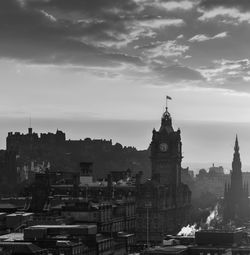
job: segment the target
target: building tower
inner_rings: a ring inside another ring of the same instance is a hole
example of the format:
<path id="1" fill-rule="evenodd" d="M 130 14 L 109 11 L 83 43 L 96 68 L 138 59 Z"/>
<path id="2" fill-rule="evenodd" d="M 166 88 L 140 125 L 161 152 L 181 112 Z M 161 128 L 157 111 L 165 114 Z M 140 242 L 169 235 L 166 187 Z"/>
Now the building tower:
<path id="1" fill-rule="evenodd" d="M 241 163 L 239 149 L 239 144 L 237 134 L 236 136 L 232 165 L 231 178 L 231 184 L 225 185 L 224 198 L 224 221 L 234 220 L 239 223 L 249 217 L 248 215 L 250 211 L 249 210 L 248 189 L 248 185 L 243 185 L 243 180 L 242 176 Z"/>
<path id="2" fill-rule="evenodd" d="M 159 182 L 161 184 L 173 185 L 176 189 L 180 185 L 181 181 L 181 162 L 182 158 L 181 145 L 182 147 L 181 141 L 180 130 L 174 131 L 172 124 L 172 119 L 167 107 L 162 116 L 161 121 L 161 125 L 159 131 L 153 130 L 152 142 L 150 146 L 151 152 L 152 180 Z"/>
<path id="3" fill-rule="evenodd" d="M 238 138 L 236 134 L 236 138 L 235 142 L 233 159 L 232 164 L 231 183 L 231 187 L 234 199 L 235 200 L 243 196 L 243 185 L 242 176 L 241 163 L 239 149 Z"/>
<path id="4" fill-rule="evenodd" d="M 187 224 L 189 218 L 189 214 L 191 203 L 191 192 L 188 186 L 181 182 L 181 161 L 182 159 L 180 130 L 175 131 L 172 125 L 172 119 L 167 107 L 161 118 L 161 125 L 157 132 L 154 128 L 153 132 L 152 141 L 150 145 L 150 155 L 152 172 L 151 175 L 151 179 L 140 185 L 137 194 L 137 216 L 136 227 L 137 241 L 150 244 L 161 243 L 164 235 L 167 234 L 177 234 L 181 227 Z"/>

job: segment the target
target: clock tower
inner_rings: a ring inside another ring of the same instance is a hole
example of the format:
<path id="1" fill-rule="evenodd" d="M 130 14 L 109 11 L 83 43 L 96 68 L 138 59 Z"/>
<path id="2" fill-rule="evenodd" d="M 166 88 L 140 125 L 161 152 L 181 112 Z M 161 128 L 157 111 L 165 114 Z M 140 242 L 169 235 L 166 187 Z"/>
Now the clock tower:
<path id="1" fill-rule="evenodd" d="M 152 175 L 152 180 L 160 183 L 173 186 L 177 188 L 181 182 L 181 167 L 182 153 L 181 149 L 182 145 L 181 141 L 180 130 L 174 131 L 172 124 L 172 119 L 167 107 L 162 116 L 161 121 L 161 125 L 159 131 L 153 130 L 152 141 L 150 147 L 151 153 Z"/>
<path id="2" fill-rule="evenodd" d="M 158 131 L 154 129 L 150 149 L 151 155 L 150 155 L 152 171 L 152 177 L 144 183 L 138 186 L 137 199 L 137 209 L 136 232 L 137 241 L 140 242 L 155 244 L 161 243 L 165 234 L 177 234 L 183 226 L 187 225 L 190 219 L 191 197 L 191 192 L 188 186 L 181 182 L 181 174 L 182 146 L 180 132 L 180 130 L 175 131 L 172 125 L 172 119 L 167 107 L 161 118 L 161 125 Z M 171 99 L 169 96 L 167 99 Z"/>

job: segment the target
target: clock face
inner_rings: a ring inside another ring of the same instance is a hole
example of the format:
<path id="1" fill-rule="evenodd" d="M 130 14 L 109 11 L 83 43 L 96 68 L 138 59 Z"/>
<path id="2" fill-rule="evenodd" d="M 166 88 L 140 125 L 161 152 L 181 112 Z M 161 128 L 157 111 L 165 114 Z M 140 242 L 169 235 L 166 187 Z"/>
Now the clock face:
<path id="1" fill-rule="evenodd" d="M 159 147 L 160 149 L 160 151 L 165 152 L 168 150 L 168 146 L 167 143 L 161 143 Z"/>

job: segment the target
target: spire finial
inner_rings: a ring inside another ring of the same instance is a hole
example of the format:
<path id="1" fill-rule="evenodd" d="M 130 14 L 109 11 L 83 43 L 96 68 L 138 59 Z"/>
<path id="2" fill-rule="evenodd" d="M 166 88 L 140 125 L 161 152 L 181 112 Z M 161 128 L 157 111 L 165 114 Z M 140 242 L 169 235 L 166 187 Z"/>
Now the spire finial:
<path id="1" fill-rule="evenodd" d="M 235 151 L 239 151 L 239 148 L 238 137 L 236 133 L 235 145 L 234 148 Z"/>
<path id="2" fill-rule="evenodd" d="M 173 132 L 174 131 L 172 125 L 172 121 L 170 113 L 169 113 L 167 105 L 168 101 L 168 100 L 172 100 L 172 98 L 168 96 L 166 96 L 166 108 L 162 116 L 161 121 L 161 127 L 159 131 L 165 130 L 166 131 L 169 133 L 169 132 Z"/>

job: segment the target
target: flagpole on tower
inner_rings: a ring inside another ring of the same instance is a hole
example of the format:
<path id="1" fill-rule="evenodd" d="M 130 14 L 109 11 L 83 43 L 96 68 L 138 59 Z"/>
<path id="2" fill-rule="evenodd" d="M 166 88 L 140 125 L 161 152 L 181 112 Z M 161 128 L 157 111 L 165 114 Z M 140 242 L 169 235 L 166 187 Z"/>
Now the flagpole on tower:
<path id="1" fill-rule="evenodd" d="M 168 108 L 168 100 L 172 100 L 172 98 L 168 96 L 166 96 L 166 111 Z"/>

